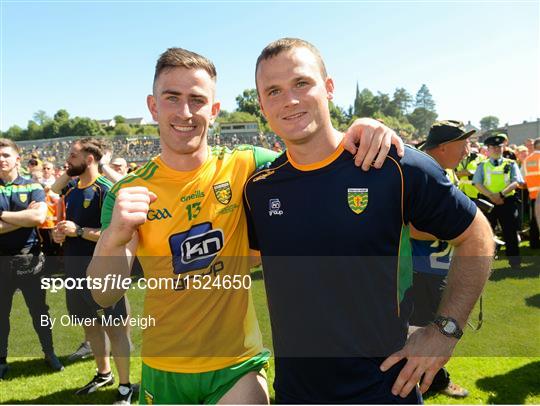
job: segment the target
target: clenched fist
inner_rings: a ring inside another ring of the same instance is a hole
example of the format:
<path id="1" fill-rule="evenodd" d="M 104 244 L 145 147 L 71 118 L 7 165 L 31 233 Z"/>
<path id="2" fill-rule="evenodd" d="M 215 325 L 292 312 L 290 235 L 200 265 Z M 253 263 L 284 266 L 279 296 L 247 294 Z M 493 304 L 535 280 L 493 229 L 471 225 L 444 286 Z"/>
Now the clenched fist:
<path id="1" fill-rule="evenodd" d="M 117 195 L 111 221 L 109 228 L 110 232 L 109 238 L 114 244 L 119 246 L 127 244 L 132 238 L 139 226 L 145 223 L 150 204 L 157 199 L 156 195 L 145 187 L 128 187 L 120 189 Z"/>

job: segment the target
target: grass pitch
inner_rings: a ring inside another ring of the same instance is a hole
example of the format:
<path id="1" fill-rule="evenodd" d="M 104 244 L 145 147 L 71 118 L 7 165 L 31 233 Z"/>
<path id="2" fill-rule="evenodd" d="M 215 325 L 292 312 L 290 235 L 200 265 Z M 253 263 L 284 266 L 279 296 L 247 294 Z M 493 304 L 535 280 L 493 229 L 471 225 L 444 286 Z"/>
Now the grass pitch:
<path id="1" fill-rule="evenodd" d="M 428 396 L 424 401 L 429 404 L 540 404 L 540 298 L 540 257 L 538 252 L 523 248 L 524 267 L 518 272 L 510 270 L 504 258 L 495 262 L 494 270 L 484 294 L 484 325 L 478 332 L 468 328 L 448 366 L 453 381 L 469 389 L 470 395 L 467 399 L 457 400 L 442 395 Z M 68 364 L 65 357 L 77 348 L 83 337 L 82 328 L 53 329 L 55 349 L 66 367 L 63 372 L 51 373 L 40 356 L 37 337 L 31 326 L 31 320 L 21 294 L 16 293 L 11 314 L 10 354 L 33 354 L 32 358 L 9 356 L 10 371 L 7 379 L 0 381 L 0 403 L 67 404 L 111 404 L 114 400 L 116 385 L 106 388 L 87 396 L 75 396 L 74 392 L 89 381 L 95 373 L 95 362 L 91 359 Z M 256 273 L 253 283 L 253 293 L 265 344 L 270 342 L 270 326 L 262 282 L 260 275 Z M 64 291 L 53 294 L 48 292 L 48 301 L 52 317 L 59 317 L 66 313 Z M 132 314 L 142 314 L 142 291 L 130 289 L 129 296 L 132 307 Z M 132 357 L 131 382 L 139 382 L 141 367 L 140 358 Z M 132 337 L 137 353 L 140 348 L 141 334 L 140 329 L 133 329 Z M 269 384 L 273 382 L 273 361 L 269 373 Z M 478 311 L 478 305 L 471 318 L 474 322 Z"/>

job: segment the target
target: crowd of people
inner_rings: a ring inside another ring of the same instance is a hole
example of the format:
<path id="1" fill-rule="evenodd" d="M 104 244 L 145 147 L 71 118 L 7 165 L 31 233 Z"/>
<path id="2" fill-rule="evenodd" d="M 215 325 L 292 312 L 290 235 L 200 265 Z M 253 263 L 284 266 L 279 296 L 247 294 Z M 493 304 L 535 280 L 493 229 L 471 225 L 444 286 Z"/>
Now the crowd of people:
<path id="1" fill-rule="evenodd" d="M 420 151 L 404 144 L 391 130 L 375 120 L 359 119 L 345 135 L 333 129 L 327 102 L 333 98 L 334 84 L 317 49 L 305 40 L 284 38 L 265 46 L 256 63 L 256 81 L 261 108 L 286 150 L 280 154 L 280 142 L 259 138 L 269 149 L 249 145 L 232 149 L 209 146 L 208 131 L 218 116 L 220 104 L 214 99 L 217 73 L 211 60 L 182 48 L 170 48 L 159 57 L 148 107 L 160 130 L 160 139 L 115 140 L 111 146 L 94 137 L 53 143 L 51 148 L 28 149 L 26 156 L 13 141 L 0 139 L 0 252 L 7 282 L 0 285 L 0 380 L 9 373 L 7 345 L 12 296 L 20 288 L 29 309 L 48 364 L 56 372 L 64 369 L 54 352 L 45 291 L 38 288 L 43 268 L 58 266 L 59 261 L 45 261 L 63 256 L 64 275 L 75 280 L 118 278 L 128 280 L 138 260 L 146 278 L 182 280 L 173 289 L 146 289 L 144 310 L 156 323 L 143 331 L 141 386 L 130 382 L 130 329 L 124 324 L 105 325 L 102 318 L 123 319 L 131 315 L 125 287 L 66 290 L 66 308 L 71 316 L 93 322 L 84 326 L 84 342 L 69 359 L 93 355 L 98 373 L 75 393 L 85 396 L 115 382 L 109 355 L 113 354 L 118 374 L 117 403 L 129 404 L 138 390 L 140 403 L 186 403 L 265 404 L 269 402 L 266 374 L 270 353 L 264 346 L 249 289 L 196 289 L 195 281 L 207 276 L 213 284 L 250 276 L 252 261 L 262 260 L 274 342 L 276 403 L 422 403 L 422 394 L 430 388 L 457 397 L 467 396 L 466 390 L 450 380 L 445 367 L 489 276 L 494 249 L 493 232 L 500 231 L 512 269 L 520 270 L 518 195 L 528 193 L 529 205 L 520 209 L 530 227 L 531 248 L 538 248 L 538 234 L 533 209 L 540 183 L 540 138 L 510 153 L 507 136 L 496 134 L 482 144 L 469 142 L 474 132 L 466 132 L 461 121 L 436 121 Z M 435 254 L 441 264 L 417 261 Z M 44 314 L 49 324 L 38 323 Z"/>
<path id="2" fill-rule="evenodd" d="M 20 146 L 22 161 L 33 165 L 47 161 L 54 166 L 55 175 L 59 176 L 70 148 L 74 140 L 70 139 L 68 140 L 58 140 L 52 141 L 46 140 L 34 141 L 30 143 L 26 142 Z M 118 136 L 108 141 L 109 147 L 114 152 L 115 156 L 121 157 L 129 162 L 131 168 L 145 163 L 153 157 L 159 154 L 160 148 L 159 138 L 147 136 L 141 136 L 136 138 L 128 137 Z M 241 137 L 234 135 L 227 136 L 217 135 L 209 136 L 209 145 L 224 146 L 232 149 L 241 144 L 248 144 L 278 151 L 282 151 L 282 146 L 277 136 L 273 133 L 267 134 L 260 134 L 259 136 Z"/>

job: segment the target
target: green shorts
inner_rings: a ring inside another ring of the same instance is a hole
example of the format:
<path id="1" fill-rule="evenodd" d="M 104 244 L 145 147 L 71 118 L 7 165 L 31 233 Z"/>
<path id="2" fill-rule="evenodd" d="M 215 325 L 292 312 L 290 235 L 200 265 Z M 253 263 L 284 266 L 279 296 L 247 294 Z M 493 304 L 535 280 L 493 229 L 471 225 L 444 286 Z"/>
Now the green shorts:
<path id="1" fill-rule="evenodd" d="M 157 370 L 142 363 L 142 376 L 139 400 L 139 404 L 216 404 L 236 383 L 241 378 L 249 372 L 256 371 L 265 375 L 268 367 L 268 361 L 271 351 L 265 350 L 255 356 L 239 364 L 218 370 L 199 373 L 180 373 Z"/>

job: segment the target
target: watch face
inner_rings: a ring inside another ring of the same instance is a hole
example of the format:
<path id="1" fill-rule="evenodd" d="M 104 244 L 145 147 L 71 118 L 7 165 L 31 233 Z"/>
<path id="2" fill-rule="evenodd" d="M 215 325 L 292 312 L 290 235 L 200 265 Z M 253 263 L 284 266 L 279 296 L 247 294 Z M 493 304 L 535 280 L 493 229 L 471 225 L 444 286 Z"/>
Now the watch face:
<path id="1" fill-rule="evenodd" d="M 445 332 L 449 334 L 453 334 L 456 330 L 456 326 L 452 321 L 448 320 L 449 321 L 445 321 L 443 325 L 443 329 Z"/>

